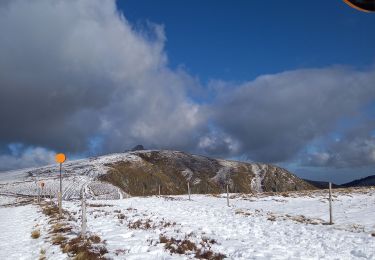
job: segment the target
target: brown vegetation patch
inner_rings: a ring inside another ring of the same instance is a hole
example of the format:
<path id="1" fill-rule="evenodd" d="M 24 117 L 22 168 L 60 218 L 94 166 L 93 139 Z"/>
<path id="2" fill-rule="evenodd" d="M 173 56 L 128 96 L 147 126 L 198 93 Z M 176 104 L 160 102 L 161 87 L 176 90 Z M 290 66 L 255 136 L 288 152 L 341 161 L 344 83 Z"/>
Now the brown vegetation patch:
<path id="1" fill-rule="evenodd" d="M 73 228 L 67 225 L 69 224 L 63 223 L 57 223 L 52 226 L 51 234 L 52 233 L 66 233 L 71 231 L 72 229 Z"/>
<path id="2" fill-rule="evenodd" d="M 40 237 L 40 230 L 39 229 L 37 230 L 33 230 L 31 233 L 31 237 L 34 239 L 36 239 Z"/>
<path id="3" fill-rule="evenodd" d="M 190 255 L 194 255 L 195 258 L 203 259 L 218 260 L 223 260 L 226 256 L 220 253 L 216 253 L 211 250 L 211 244 L 216 243 L 216 241 L 212 239 L 204 238 L 200 243 L 201 247 L 198 247 L 197 244 L 186 238 L 182 240 L 176 239 L 172 237 L 171 238 L 161 235 L 159 238 L 159 242 L 165 244 L 164 248 L 173 254 Z M 212 241 L 213 243 L 209 242 Z"/>
<path id="4" fill-rule="evenodd" d="M 118 219 L 125 219 L 126 218 L 125 214 L 121 213 L 117 215 Z"/>
<path id="5" fill-rule="evenodd" d="M 154 225 L 152 225 L 152 221 L 150 219 L 142 220 L 140 219 L 134 222 L 129 222 L 128 224 L 128 228 L 133 229 L 145 229 L 145 230 L 149 229 L 154 228 Z"/>
<path id="6" fill-rule="evenodd" d="M 60 245 L 64 242 L 65 242 L 67 238 L 64 236 L 60 234 L 57 235 L 53 237 L 52 238 L 52 244 L 55 245 Z"/>
<path id="7" fill-rule="evenodd" d="M 103 256 L 108 252 L 104 245 L 92 245 L 93 239 L 95 242 L 93 243 L 100 243 L 101 239 L 96 235 L 87 238 L 77 237 L 69 240 L 68 242 L 61 244 L 62 251 L 73 257 L 73 259 L 79 260 L 83 259 L 88 260 L 92 260 L 107 259 Z"/>
<path id="8" fill-rule="evenodd" d="M 105 204 L 100 204 L 88 203 L 87 206 L 90 207 L 113 207 L 113 205 Z"/>

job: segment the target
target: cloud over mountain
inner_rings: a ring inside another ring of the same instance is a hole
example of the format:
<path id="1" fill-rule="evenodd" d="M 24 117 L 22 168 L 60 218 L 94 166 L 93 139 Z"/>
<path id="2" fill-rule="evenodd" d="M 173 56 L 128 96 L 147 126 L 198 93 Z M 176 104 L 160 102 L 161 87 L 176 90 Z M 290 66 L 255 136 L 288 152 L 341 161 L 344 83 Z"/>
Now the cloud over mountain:
<path id="1" fill-rule="evenodd" d="M 17 142 L 73 152 L 80 152 L 88 149 L 90 138 L 98 137 L 102 141 L 104 151 L 123 149 L 137 143 L 146 143 L 150 146 L 170 146 L 185 147 L 190 145 L 196 131 L 200 128 L 202 117 L 199 112 L 200 106 L 188 100 L 186 93 L 190 86 L 196 84 L 195 80 L 183 71 L 173 71 L 167 67 L 167 58 L 164 52 L 165 37 L 162 26 L 150 24 L 146 31 L 135 31 L 123 15 L 117 11 L 115 1 L 84 0 L 80 1 L 11 1 L 0 6 L 0 30 L 3 35 L 0 40 L 0 117 L 7 127 L 0 127 L 0 135 L 3 143 Z"/>
<path id="2" fill-rule="evenodd" d="M 286 162 L 295 160 L 304 153 L 303 164 L 316 166 L 359 165 L 362 158 L 368 164 L 374 164 L 375 145 L 373 129 L 368 120 L 356 123 L 367 130 L 352 134 L 338 125 L 341 120 L 360 118 L 366 114 L 366 107 L 375 101 L 375 69 L 357 70 L 353 68 L 336 66 L 317 69 L 302 69 L 261 76 L 251 81 L 240 84 L 228 83 L 221 80 L 214 80 L 207 86 L 201 86 L 199 79 L 183 70 L 170 68 L 165 48 L 166 36 L 162 25 L 149 23 L 142 29 L 135 29 L 117 9 L 115 1 L 110 0 L 52 1 L 47 0 L 33 1 L 15 0 L 0 2 L 0 121 L 0 145 L 4 147 L 14 143 L 18 143 L 44 150 L 47 159 L 55 151 L 74 153 L 100 153 L 120 151 L 142 143 L 148 148 L 170 148 L 225 157 L 244 157 L 255 161 L 274 162 Z M 304 152 L 316 139 L 326 139 L 333 132 L 341 132 L 340 142 L 326 141 L 319 151 Z M 16 167 L 16 162 L 22 155 L 2 154 L 0 170 Z M 197 93 L 211 98 L 199 102 L 189 93 Z"/>

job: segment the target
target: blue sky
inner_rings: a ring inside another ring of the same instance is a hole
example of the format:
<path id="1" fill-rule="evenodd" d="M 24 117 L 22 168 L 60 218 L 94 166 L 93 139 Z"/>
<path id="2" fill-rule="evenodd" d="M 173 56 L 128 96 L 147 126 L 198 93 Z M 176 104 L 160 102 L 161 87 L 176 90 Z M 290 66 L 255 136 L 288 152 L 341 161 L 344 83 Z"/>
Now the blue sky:
<path id="1" fill-rule="evenodd" d="M 0 121 L 5 122 L 0 128 L 0 171 L 36 166 L 52 163 L 55 152 L 65 152 L 70 159 L 115 152 L 121 152 L 139 144 L 151 149 L 173 149 L 216 157 L 278 164 L 308 179 L 335 181 L 339 183 L 374 174 L 375 152 L 375 35 L 369 25 L 375 24 L 375 14 L 359 12 L 339 0 L 299 1 L 218 1 L 84 0 L 55 2 L 44 0 L 34 2 L 20 0 L 0 2 L 0 84 Z"/>
<path id="2" fill-rule="evenodd" d="M 141 26 L 148 21 L 164 25 L 165 32 L 167 37 L 166 48 L 171 66 L 176 67 L 182 65 L 186 66 L 187 70 L 205 82 L 215 79 L 239 82 L 250 80 L 262 74 L 270 74 L 294 69 L 329 66 L 335 64 L 342 64 L 361 68 L 374 65 L 375 59 L 375 35 L 368 26 L 375 23 L 375 15 L 354 10 L 339 0 L 326 0 L 308 1 L 292 0 L 287 2 L 275 0 L 267 1 L 200 1 L 196 0 L 188 1 L 178 1 L 168 0 L 158 1 L 136 0 L 117 1 L 119 8 L 135 26 Z"/>

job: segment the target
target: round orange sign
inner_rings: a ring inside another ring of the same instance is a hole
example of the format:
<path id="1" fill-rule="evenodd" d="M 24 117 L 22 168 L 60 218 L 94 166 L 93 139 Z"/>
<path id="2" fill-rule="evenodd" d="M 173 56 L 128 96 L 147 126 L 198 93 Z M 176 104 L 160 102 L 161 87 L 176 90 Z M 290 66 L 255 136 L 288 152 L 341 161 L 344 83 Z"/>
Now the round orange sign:
<path id="1" fill-rule="evenodd" d="M 65 154 L 61 153 L 57 154 L 56 153 L 55 159 L 57 163 L 61 163 L 65 162 L 66 158 Z"/>

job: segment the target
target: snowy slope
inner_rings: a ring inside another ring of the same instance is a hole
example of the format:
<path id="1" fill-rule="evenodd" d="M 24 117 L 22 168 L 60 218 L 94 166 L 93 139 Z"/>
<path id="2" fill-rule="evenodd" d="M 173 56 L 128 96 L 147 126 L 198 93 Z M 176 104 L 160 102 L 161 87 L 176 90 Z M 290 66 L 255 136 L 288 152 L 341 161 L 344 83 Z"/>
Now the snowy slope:
<path id="1" fill-rule="evenodd" d="M 370 232 L 375 230 L 375 206 L 374 202 L 375 188 L 364 193 L 338 194 L 334 202 L 335 225 L 324 225 L 328 220 L 327 193 L 318 193 L 293 197 L 271 196 L 248 197 L 241 195 L 232 194 L 231 207 L 226 207 L 226 198 L 201 195 L 192 195 L 192 201 L 188 201 L 186 196 L 134 198 L 115 201 L 94 201 L 107 206 L 98 208 L 94 207 L 88 209 L 88 227 L 90 231 L 98 234 L 107 241 L 108 257 L 115 259 L 191 259 L 195 255 L 190 252 L 183 254 L 171 254 L 160 241 L 160 236 L 182 240 L 187 239 L 197 244 L 201 243 L 203 239 L 216 241 L 210 245 L 210 250 L 226 255 L 228 259 L 375 259 L 375 237 L 371 237 Z M 79 211 L 79 205 L 73 201 L 66 204 L 71 212 Z M 123 213 L 123 218 L 118 217 Z"/>
<path id="2" fill-rule="evenodd" d="M 101 199 L 119 199 L 126 195 L 116 187 L 108 183 L 104 183 L 97 180 L 97 177 L 107 172 L 108 168 L 105 164 L 121 161 L 136 161 L 141 158 L 128 153 L 123 154 L 114 154 L 98 157 L 72 161 L 68 161 L 63 164 L 63 199 L 76 199 L 80 197 L 80 192 L 82 188 L 87 187 L 88 195 L 90 197 Z M 47 197 L 51 196 L 55 197 L 59 189 L 59 165 L 50 165 L 44 167 L 14 171 L 0 173 L 0 194 L 11 195 L 36 196 L 39 192 L 43 196 Z M 40 183 L 42 180 L 45 184 L 44 189 L 40 189 Z"/>

